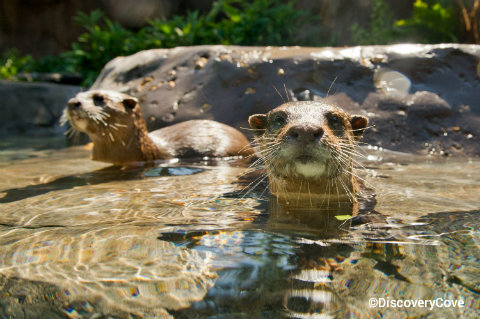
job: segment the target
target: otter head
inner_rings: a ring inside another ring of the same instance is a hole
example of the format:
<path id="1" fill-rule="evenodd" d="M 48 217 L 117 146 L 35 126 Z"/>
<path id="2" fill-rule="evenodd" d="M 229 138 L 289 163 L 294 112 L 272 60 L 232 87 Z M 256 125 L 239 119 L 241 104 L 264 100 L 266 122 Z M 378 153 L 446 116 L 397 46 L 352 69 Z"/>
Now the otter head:
<path id="1" fill-rule="evenodd" d="M 77 94 L 74 98 L 69 100 L 61 120 L 63 122 L 69 121 L 74 130 L 86 133 L 92 140 L 94 144 L 93 153 L 93 159 L 118 164 L 137 161 L 150 161 L 164 156 L 148 136 L 148 131 L 137 99 L 126 94 L 108 90 L 92 90 Z"/>
<path id="2" fill-rule="evenodd" d="M 265 162 L 270 184 L 270 188 L 273 193 L 293 193 L 297 194 L 314 192 L 328 194 L 335 193 L 355 193 L 354 178 L 352 173 L 354 148 L 361 137 L 368 124 L 368 118 L 357 115 L 352 116 L 335 106 L 320 102 L 291 102 L 282 105 L 265 114 L 258 114 L 250 116 L 249 121 L 250 126 L 254 131 L 257 153 Z"/>
<path id="3" fill-rule="evenodd" d="M 113 91 L 101 90 L 93 90 L 80 93 L 68 101 L 64 114 L 63 122 L 68 120 L 73 128 L 78 131 L 85 133 L 94 141 L 99 140 L 109 139 L 114 143 L 116 139 L 120 143 L 127 140 L 132 131 L 131 128 L 142 116 L 140 108 L 137 99 L 128 95 Z"/>

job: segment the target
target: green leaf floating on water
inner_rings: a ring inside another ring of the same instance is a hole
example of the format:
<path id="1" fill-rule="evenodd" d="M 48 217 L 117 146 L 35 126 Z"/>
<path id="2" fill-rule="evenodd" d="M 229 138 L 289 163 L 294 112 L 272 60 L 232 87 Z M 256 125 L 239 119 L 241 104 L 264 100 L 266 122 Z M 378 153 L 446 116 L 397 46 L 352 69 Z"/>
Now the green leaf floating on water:
<path id="1" fill-rule="evenodd" d="M 334 216 L 337 220 L 341 221 L 346 220 L 352 217 L 352 215 L 336 215 L 338 216 Z"/>

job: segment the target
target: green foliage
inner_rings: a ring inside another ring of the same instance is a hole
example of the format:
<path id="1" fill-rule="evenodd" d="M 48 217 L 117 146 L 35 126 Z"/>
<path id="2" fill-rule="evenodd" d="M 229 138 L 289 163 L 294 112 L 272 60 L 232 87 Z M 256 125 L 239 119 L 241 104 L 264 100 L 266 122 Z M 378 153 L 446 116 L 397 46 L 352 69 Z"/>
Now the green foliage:
<path id="1" fill-rule="evenodd" d="M 71 71 L 75 71 L 85 76 L 85 84 L 91 84 L 103 66 L 110 60 L 117 56 L 129 55 L 142 50 L 161 47 L 166 48 L 204 44 L 270 45 L 284 45 L 294 43 L 294 32 L 298 27 L 298 21 L 305 16 L 304 12 L 295 9 L 293 0 L 285 4 L 273 0 L 256 0 L 251 3 L 238 0 L 219 0 L 214 3 L 210 12 L 203 16 L 196 12 L 189 13 L 184 16 L 175 16 L 168 20 L 160 19 L 149 21 L 147 26 L 136 33 L 125 29 L 118 24 L 111 22 L 108 18 L 103 18 L 103 23 L 99 23 L 102 18 L 102 13 L 97 10 L 88 15 L 81 13 L 77 15 L 76 22 L 87 30 L 72 46 L 72 50 L 62 55 L 71 64 Z"/>
<path id="2" fill-rule="evenodd" d="M 72 50 L 63 54 L 60 59 L 63 63 L 63 70 L 80 73 L 85 78 L 84 85 L 92 84 L 99 72 L 106 63 L 117 56 L 126 56 L 145 49 L 208 44 L 267 45 L 286 45 L 295 43 L 294 34 L 306 14 L 294 8 L 294 0 L 285 4 L 272 0 L 255 0 L 251 2 L 236 0 L 219 0 L 214 3 L 210 12 L 206 15 L 201 15 L 197 12 L 191 12 L 183 16 L 175 16 L 168 20 L 160 19 L 149 21 L 147 26 L 135 33 L 104 17 L 101 11 L 95 10 L 89 14 L 79 13 L 75 18 L 76 23 L 86 30 L 72 45 Z"/>
<path id="3" fill-rule="evenodd" d="M 427 1 L 417 0 L 414 4 L 412 18 L 397 21 L 396 24 L 404 37 L 411 37 L 416 41 L 426 43 L 458 42 L 457 31 L 458 22 L 454 15 L 453 7 L 448 2 L 442 5 L 441 1 Z"/>
<path id="4" fill-rule="evenodd" d="M 168 20 L 162 19 L 157 19 L 152 21 L 148 21 L 148 26 L 141 30 L 137 36 L 138 38 L 142 38 L 142 42 L 145 46 L 145 48 L 156 48 L 161 47 L 166 48 L 170 48 L 178 46 L 184 46 L 202 44 L 206 44 L 213 39 L 212 34 L 212 27 L 208 24 L 205 16 L 201 16 L 196 12 L 191 12 L 183 16 L 175 16 Z"/>
<path id="5" fill-rule="evenodd" d="M 137 48 L 135 34 L 119 25 L 103 17 L 103 13 L 99 10 L 94 10 L 89 15 L 79 12 L 74 19 L 76 23 L 84 28 L 87 32 L 80 35 L 76 42 L 72 43 L 72 50 L 65 52 L 61 57 L 65 62 L 65 71 L 76 72 L 81 74 L 84 78 L 84 84 L 88 85 L 92 84 L 99 72 L 107 62 L 119 55 L 128 55 L 136 52 Z"/>
<path id="6" fill-rule="evenodd" d="M 392 43 L 396 36 L 396 30 L 394 24 L 394 20 L 389 5 L 383 0 L 374 0 L 372 10 L 370 17 L 370 25 L 366 28 L 361 28 L 355 23 L 351 28 L 353 42 L 358 45 L 372 45 Z"/>
<path id="7" fill-rule="evenodd" d="M 196 12 L 189 13 L 185 16 L 175 16 L 169 20 L 159 20 L 149 21 L 149 26 L 142 30 L 143 43 L 148 47 L 162 47 L 169 48 L 177 46 L 208 44 L 243 45 L 285 45 L 294 43 L 294 33 L 302 23 L 306 21 L 306 13 L 294 8 L 294 0 L 284 4 L 274 0 L 256 0 L 250 3 L 245 1 L 235 0 L 219 0 L 214 2 L 211 11 L 203 17 Z"/>
<path id="8" fill-rule="evenodd" d="M 31 69 L 34 62 L 33 58 L 29 55 L 24 56 L 20 56 L 18 50 L 13 49 L 8 51 L 7 51 L 0 56 L 0 79 L 4 79 L 9 80 L 15 79 L 15 76 L 20 72 L 25 72 Z"/>
<path id="9" fill-rule="evenodd" d="M 458 28 L 459 22 L 455 15 L 451 1 L 445 0 L 416 0 L 413 6 L 413 13 L 411 18 L 399 20 L 394 22 L 391 10 L 385 0 L 374 0 L 369 26 L 364 29 L 355 24 L 351 29 L 353 42 L 360 45 L 375 44 L 389 44 L 395 42 L 403 42 L 407 41 L 412 42 L 429 43 L 458 42 Z"/>
<path id="10" fill-rule="evenodd" d="M 55 57 L 49 56 L 38 59 L 34 59 L 31 55 L 20 55 L 19 51 L 14 48 L 3 53 L 0 57 L 0 79 L 9 80 L 17 80 L 17 75 L 20 73 L 43 72 L 66 72 L 66 68 L 67 64 L 65 60 L 59 57 Z"/>
<path id="11" fill-rule="evenodd" d="M 211 26 L 217 42 L 224 44 L 253 45 L 289 45 L 295 42 L 294 33 L 301 25 L 301 23 L 306 21 L 306 13 L 294 8 L 294 1 L 290 1 L 286 4 L 272 0 L 257 0 L 250 3 L 238 0 L 221 0 L 214 3 L 211 11 L 207 16 L 207 25 Z"/>

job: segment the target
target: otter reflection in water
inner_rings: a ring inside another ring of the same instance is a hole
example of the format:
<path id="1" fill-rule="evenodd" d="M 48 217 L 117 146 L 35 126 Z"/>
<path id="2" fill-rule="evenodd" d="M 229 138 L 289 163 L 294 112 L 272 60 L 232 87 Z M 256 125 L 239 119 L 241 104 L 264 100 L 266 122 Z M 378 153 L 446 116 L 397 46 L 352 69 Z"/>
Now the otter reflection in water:
<path id="1" fill-rule="evenodd" d="M 329 215 L 339 216 L 339 222 L 358 213 L 358 196 L 361 192 L 358 178 L 354 171 L 354 162 L 355 148 L 368 124 L 368 118 L 360 115 L 350 115 L 336 106 L 321 102 L 303 102 L 288 102 L 264 114 L 257 114 L 250 116 L 249 123 L 255 134 L 255 148 L 259 159 L 258 163 L 264 163 L 271 194 L 277 198 L 275 211 L 281 215 L 289 215 L 306 220 L 307 224 L 313 222 L 322 223 L 330 221 Z"/>

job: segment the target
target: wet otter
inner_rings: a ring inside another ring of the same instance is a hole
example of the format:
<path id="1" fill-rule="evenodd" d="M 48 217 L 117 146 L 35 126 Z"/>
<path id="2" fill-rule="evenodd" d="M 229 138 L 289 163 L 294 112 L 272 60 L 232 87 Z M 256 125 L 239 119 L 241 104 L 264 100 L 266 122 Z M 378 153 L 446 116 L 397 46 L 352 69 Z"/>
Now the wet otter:
<path id="1" fill-rule="evenodd" d="M 359 186 L 353 168 L 353 161 L 354 149 L 368 124 L 368 118 L 356 114 L 352 116 L 336 106 L 320 102 L 307 102 L 288 102 L 264 114 L 256 114 L 249 117 L 249 124 L 254 131 L 257 153 L 265 164 L 271 193 L 283 204 L 292 205 L 297 207 L 329 209 L 351 211 L 355 214 L 357 202 L 356 195 L 359 191 Z M 302 209 L 296 209 L 300 214 Z"/>
<path id="2" fill-rule="evenodd" d="M 246 137 L 239 131 L 227 125 L 218 122 L 207 120 L 193 120 L 180 123 L 148 133 L 137 98 L 122 93 L 106 90 L 93 90 L 77 94 L 74 98 L 70 99 L 62 117 L 62 123 L 69 121 L 74 130 L 86 133 L 94 143 L 92 157 L 95 160 L 121 165 L 132 162 L 149 161 L 171 158 L 213 157 L 246 156 L 251 155 L 253 151 Z"/>

